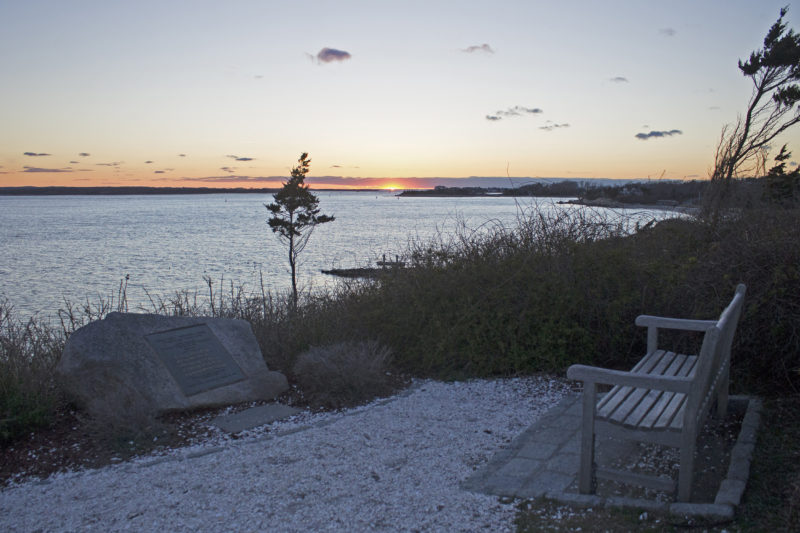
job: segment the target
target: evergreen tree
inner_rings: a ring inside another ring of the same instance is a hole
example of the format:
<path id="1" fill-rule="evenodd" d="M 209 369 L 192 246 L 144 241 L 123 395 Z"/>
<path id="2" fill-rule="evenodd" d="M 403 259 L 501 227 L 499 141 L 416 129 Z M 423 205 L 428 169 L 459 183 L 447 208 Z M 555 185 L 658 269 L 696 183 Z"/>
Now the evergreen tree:
<path id="1" fill-rule="evenodd" d="M 775 138 L 800 121 L 800 108 L 796 105 L 800 100 L 800 35 L 789 29 L 783 21 L 788 8 L 782 8 L 778 19 L 769 30 L 764 40 L 762 49 L 752 52 L 748 60 L 739 62 L 738 66 L 743 75 L 751 79 L 754 88 L 744 115 L 732 126 L 725 126 L 718 146 L 712 180 L 727 183 L 733 178 L 748 176 L 762 176 L 769 147 Z"/>
<path id="2" fill-rule="evenodd" d="M 297 262 L 299 254 L 304 250 L 313 231 L 317 225 L 335 220 L 333 216 L 320 214 L 318 197 L 311 193 L 304 181 L 310 167 L 310 160 L 307 153 L 302 153 L 298 161 L 298 165 L 292 169 L 290 177 L 280 190 L 273 196 L 274 202 L 264 206 L 270 211 L 271 215 L 267 222 L 272 231 L 277 234 L 280 240 L 288 245 L 288 255 L 291 273 L 293 305 L 297 305 L 298 298 L 297 281 Z"/>

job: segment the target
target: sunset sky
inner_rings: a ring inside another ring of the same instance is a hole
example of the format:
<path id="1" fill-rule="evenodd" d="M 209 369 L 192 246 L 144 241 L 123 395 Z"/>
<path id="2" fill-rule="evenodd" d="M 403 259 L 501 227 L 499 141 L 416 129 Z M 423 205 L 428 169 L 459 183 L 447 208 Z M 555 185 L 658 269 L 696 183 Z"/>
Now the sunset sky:
<path id="1" fill-rule="evenodd" d="M 706 178 L 722 126 L 743 111 L 752 87 L 736 65 L 758 47 L 787 0 L 565 1 L 337 1 L 4 0 L 0 2 L 0 186 L 43 185 L 119 185 L 261 187 L 278 185 L 302 152 L 310 152 L 315 186 L 403 186 L 402 177 L 494 176 L 592 178 Z M 783 139 L 800 160 L 800 129 Z M 786 22 L 800 30 L 800 5 L 790 7 Z M 382 182 L 343 178 L 393 178 Z"/>

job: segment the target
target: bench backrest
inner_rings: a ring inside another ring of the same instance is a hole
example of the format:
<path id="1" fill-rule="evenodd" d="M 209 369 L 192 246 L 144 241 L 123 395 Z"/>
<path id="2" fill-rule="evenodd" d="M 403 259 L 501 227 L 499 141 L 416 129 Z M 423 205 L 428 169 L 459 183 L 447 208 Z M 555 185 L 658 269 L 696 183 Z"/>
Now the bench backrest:
<path id="1" fill-rule="evenodd" d="M 721 385 L 727 386 L 727 379 L 724 384 L 719 383 L 720 379 L 730 368 L 730 353 L 734 335 L 742 310 L 746 288 L 744 284 L 739 284 L 732 300 L 722 313 L 716 323 L 706 331 L 698 359 L 698 365 L 695 376 L 695 384 L 688 400 L 686 416 L 703 417 L 705 410 L 708 406 L 717 387 Z"/>

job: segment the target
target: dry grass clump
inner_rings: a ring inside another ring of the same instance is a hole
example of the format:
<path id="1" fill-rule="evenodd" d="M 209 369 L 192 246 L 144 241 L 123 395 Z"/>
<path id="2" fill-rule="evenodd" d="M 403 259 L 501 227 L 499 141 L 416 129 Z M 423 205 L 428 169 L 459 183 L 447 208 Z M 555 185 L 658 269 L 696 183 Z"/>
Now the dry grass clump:
<path id="1" fill-rule="evenodd" d="M 0 446 L 35 428 L 47 424 L 61 396 L 54 380 L 54 369 L 63 348 L 63 337 L 56 331 L 34 317 L 25 322 L 21 322 L 14 316 L 12 306 L 6 301 L 0 299 Z"/>
<path id="2" fill-rule="evenodd" d="M 313 347 L 299 355 L 293 369 L 297 381 L 309 402 L 316 406 L 334 408 L 350 406 L 388 394 L 392 391 L 393 380 L 388 370 L 392 357 L 389 349 L 374 341 L 343 342 L 321 347 Z"/>

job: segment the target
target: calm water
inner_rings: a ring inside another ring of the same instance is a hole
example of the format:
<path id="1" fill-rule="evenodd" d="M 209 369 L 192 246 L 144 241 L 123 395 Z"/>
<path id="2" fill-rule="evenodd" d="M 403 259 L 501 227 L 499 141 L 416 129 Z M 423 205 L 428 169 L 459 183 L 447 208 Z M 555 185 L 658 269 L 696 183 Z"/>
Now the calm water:
<path id="1" fill-rule="evenodd" d="M 263 204 L 272 200 L 270 195 L 244 194 L 218 194 L 210 195 L 128 196 L 60 196 L 0 197 L 0 296 L 8 299 L 21 317 L 37 314 L 52 316 L 66 300 L 77 303 L 116 296 L 122 278 L 129 275 L 128 298 L 130 309 L 152 309 L 145 288 L 154 297 L 168 297 L 181 290 L 198 291 L 203 298 L 208 293 L 203 277 L 210 276 L 218 289 L 221 278 L 227 288 L 230 280 L 252 291 L 259 290 L 259 272 L 263 277 L 266 290 L 286 290 L 290 285 L 286 248 L 267 227 L 268 213 Z M 398 198 L 389 193 L 361 192 L 319 192 L 321 212 L 336 216 L 336 221 L 318 227 L 300 258 L 299 283 L 310 290 L 335 283 L 336 279 L 321 273 L 321 269 L 367 266 L 385 254 L 391 258 L 403 254 L 411 240 L 427 241 L 439 232 L 450 235 L 462 219 L 470 229 L 493 223 L 514 226 L 520 209 L 531 205 L 528 199 L 520 205 L 511 198 Z M 546 200 L 547 209 L 563 209 Z"/>

